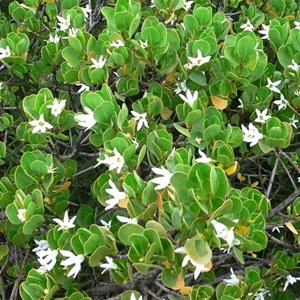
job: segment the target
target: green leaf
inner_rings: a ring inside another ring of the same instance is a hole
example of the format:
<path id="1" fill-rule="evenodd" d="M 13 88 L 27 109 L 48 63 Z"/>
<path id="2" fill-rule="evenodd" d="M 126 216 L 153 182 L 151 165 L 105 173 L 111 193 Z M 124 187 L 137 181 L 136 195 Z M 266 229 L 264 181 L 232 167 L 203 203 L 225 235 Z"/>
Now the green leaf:
<path id="1" fill-rule="evenodd" d="M 94 112 L 94 116 L 95 120 L 99 123 L 106 123 L 111 124 L 111 121 L 115 111 L 115 107 L 114 106 L 111 102 L 107 101 L 103 101 L 99 106 L 97 106 Z"/>

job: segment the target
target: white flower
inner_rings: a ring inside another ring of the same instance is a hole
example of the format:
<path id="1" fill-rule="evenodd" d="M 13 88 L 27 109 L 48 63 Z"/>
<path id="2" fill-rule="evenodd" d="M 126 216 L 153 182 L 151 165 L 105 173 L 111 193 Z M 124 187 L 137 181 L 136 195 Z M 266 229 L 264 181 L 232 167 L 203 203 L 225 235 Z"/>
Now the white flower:
<path id="1" fill-rule="evenodd" d="M 294 90 L 296 91 L 294 92 L 296 96 L 300 96 L 300 89 L 296 89 L 298 90 Z"/>
<path id="2" fill-rule="evenodd" d="M 257 117 L 254 121 L 259 123 L 264 124 L 266 120 L 267 120 L 272 117 L 267 115 L 268 109 L 264 109 L 261 113 L 258 109 L 254 110 L 256 111 Z"/>
<path id="3" fill-rule="evenodd" d="M 196 267 L 195 271 L 194 272 L 194 279 L 196 280 L 200 274 L 200 273 L 204 271 L 208 271 L 209 269 L 202 264 L 200 264 L 194 261 L 186 252 L 185 248 L 184 247 L 180 247 L 176 249 L 175 252 L 176 253 L 186 254 L 182 262 L 182 267 L 184 267 L 188 264 L 189 260 L 195 268 Z"/>
<path id="4" fill-rule="evenodd" d="M 76 218 L 76 216 L 75 216 L 70 219 L 69 220 L 68 214 L 68 210 L 66 210 L 64 214 L 64 218 L 62 222 L 59 218 L 55 218 L 52 220 L 60 225 L 58 231 L 63 230 L 67 230 L 71 228 L 74 228 L 75 226 L 74 222 Z"/>
<path id="5" fill-rule="evenodd" d="M 105 65 L 106 61 L 107 60 L 103 58 L 103 55 L 101 55 L 99 59 L 98 58 L 98 62 L 96 59 L 92 58 L 91 59 L 92 63 L 94 64 L 92 66 L 91 64 L 91 68 L 101 68 Z"/>
<path id="6" fill-rule="evenodd" d="M 148 46 L 148 41 L 146 40 L 145 42 L 141 40 L 139 40 L 139 42 L 142 47 L 143 48 L 149 47 Z"/>
<path id="7" fill-rule="evenodd" d="M 154 190 L 158 190 L 163 189 L 169 185 L 172 174 L 166 169 L 163 166 L 160 168 L 153 167 L 152 170 L 155 174 L 160 175 L 160 177 L 157 177 L 150 180 L 150 182 L 152 182 L 157 185 Z"/>
<path id="8" fill-rule="evenodd" d="M 176 84 L 177 88 L 173 91 L 177 94 L 178 94 L 182 92 L 187 92 L 186 81 L 185 79 L 183 82 L 177 82 Z"/>
<path id="9" fill-rule="evenodd" d="M 103 220 L 100 220 L 101 224 L 107 229 L 110 230 L 112 224 L 112 220 L 110 220 L 107 222 Z"/>
<path id="10" fill-rule="evenodd" d="M 26 209 L 18 209 L 18 213 L 17 216 L 21 222 L 25 222 L 26 221 L 25 216 L 25 215 L 27 211 Z"/>
<path id="11" fill-rule="evenodd" d="M 49 247 L 47 240 L 35 240 L 34 238 L 35 243 L 39 246 L 37 247 L 32 250 L 33 252 L 37 252 L 43 250 L 47 250 Z"/>
<path id="12" fill-rule="evenodd" d="M 79 88 L 78 93 L 80 93 L 84 91 L 89 91 L 90 89 L 90 87 L 84 84 L 77 84 L 75 85 L 80 86 L 80 90 Z"/>
<path id="13" fill-rule="evenodd" d="M 138 224 L 138 219 L 136 218 L 129 218 L 121 216 L 117 216 L 117 218 L 121 223 L 134 224 Z"/>
<path id="14" fill-rule="evenodd" d="M 258 130 L 251 122 L 249 125 L 249 129 L 248 129 L 243 125 L 241 125 L 243 132 L 244 136 L 243 137 L 243 141 L 248 142 L 250 143 L 250 147 L 251 147 L 257 144 L 259 140 L 263 138 L 263 136 Z"/>
<path id="15" fill-rule="evenodd" d="M 210 60 L 211 56 L 209 56 L 203 57 L 201 52 L 198 48 L 197 53 L 197 57 L 195 58 L 191 57 L 187 57 L 187 59 L 191 62 L 186 66 L 190 69 L 191 69 L 196 66 L 200 66 L 206 63 Z"/>
<path id="16" fill-rule="evenodd" d="M 251 23 L 249 19 L 248 19 L 246 23 L 246 24 L 241 25 L 240 28 L 244 30 L 245 31 L 250 31 L 252 32 L 255 28 Z"/>
<path id="17" fill-rule="evenodd" d="M 300 30 L 300 22 L 294 21 L 295 29 Z"/>
<path id="18" fill-rule="evenodd" d="M 6 48 L 0 48 L 0 59 L 1 59 L 11 56 L 11 51 L 8 45 Z"/>
<path id="19" fill-rule="evenodd" d="M 280 93 L 280 91 L 277 87 L 279 84 L 280 86 L 281 81 L 279 80 L 275 82 L 272 82 L 270 78 L 267 78 L 268 85 L 267 83 L 266 87 L 269 89 L 274 92 L 279 93 Z"/>
<path id="20" fill-rule="evenodd" d="M 278 100 L 274 101 L 274 104 L 278 105 L 278 110 L 285 109 L 286 109 L 287 106 L 289 102 L 285 99 L 283 94 L 280 94 L 280 100 Z"/>
<path id="21" fill-rule="evenodd" d="M 88 4 L 84 7 L 86 8 L 81 7 L 82 10 L 84 14 L 85 19 L 88 19 L 89 17 L 89 15 L 92 11 Z"/>
<path id="22" fill-rule="evenodd" d="M 52 250 L 49 248 L 47 249 L 36 252 L 36 254 L 38 257 L 38 261 L 41 265 L 41 267 L 37 270 L 41 273 L 44 273 L 53 269 L 53 268 L 56 263 L 56 258 L 58 254 L 58 251 L 56 250 Z"/>
<path id="23" fill-rule="evenodd" d="M 287 68 L 289 68 L 295 71 L 296 72 L 298 72 L 300 65 L 299 67 L 299 63 L 298 65 L 294 60 L 292 60 L 292 64 L 287 66 Z"/>
<path id="24" fill-rule="evenodd" d="M 76 35 L 78 31 L 78 29 L 74 28 L 70 28 L 69 31 L 69 35 L 73 37 L 76 37 Z"/>
<path id="25" fill-rule="evenodd" d="M 196 143 L 199 144 L 201 143 L 202 139 L 200 137 L 196 137 L 195 140 Z"/>
<path id="26" fill-rule="evenodd" d="M 234 232 L 234 227 L 230 228 L 230 229 L 222 223 L 212 220 L 211 222 L 213 225 L 216 231 L 218 237 L 223 239 L 227 242 L 228 246 L 228 249 L 227 251 L 229 254 L 230 250 L 235 243 Z M 234 222 L 237 222 L 239 220 L 234 220 Z"/>
<path id="27" fill-rule="evenodd" d="M 191 106 L 193 106 L 194 102 L 197 100 L 198 96 L 198 91 L 195 91 L 193 95 L 189 89 L 187 89 L 186 94 L 186 96 L 185 96 L 181 94 L 179 94 L 180 98 Z"/>
<path id="28" fill-rule="evenodd" d="M 49 43 L 50 42 L 59 43 L 60 39 L 60 38 L 56 33 L 53 37 L 50 33 L 49 38 L 50 39 L 46 42 Z"/>
<path id="29" fill-rule="evenodd" d="M 234 273 L 232 268 L 230 268 L 231 274 L 231 278 L 229 279 L 223 279 L 224 282 L 230 285 L 238 284 L 239 283 L 239 279 Z"/>
<path id="30" fill-rule="evenodd" d="M 147 113 L 143 113 L 141 114 L 134 111 L 131 111 L 132 115 L 133 115 L 135 120 L 138 122 L 137 127 L 137 131 L 138 131 L 142 128 L 143 124 L 146 128 L 150 128 L 149 127 L 148 123 L 146 119 L 147 115 Z"/>
<path id="31" fill-rule="evenodd" d="M 66 20 L 65 18 L 64 18 L 60 16 L 57 16 L 58 22 L 59 20 L 58 26 L 60 26 L 60 28 L 59 29 L 63 31 L 65 31 L 70 27 L 71 23 L 70 19 L 71 17 L 71 15 L 68 15 Z"/>
<path id="32" fill-rule="evenodd" d="M 73 254 L 71 251 L 64 250 L 60 250 L 60 253 L 64 256 L 68 258 L 60 263 L 60 265 L 67 267 L 66 266 L 74 265 L 67 275 L 67 277 L 73 276 L 75 278 L 80 270 L 81 270 L 81 264 L 84 260 L 84 256 L 80 254 L 78 255 Z"/>
<path id="33" fill-rule="evenodd" d="M 263 300 L 265 299 L 265 295 L 271 296 L 271 294 L 269 290 L 262 288 L 255 294 L 255 296 L 254 300 Z"/>
<path id="34" fill-rule="evenodd" d="M 41 114 L 39 120 L 34 120 L 29 122 L 30 125 L 34 127 L 32 131 L 33 134 L 39 132 L 45 133 L 47 129 L 49 129 L 53 128 L 53 126 L 44 120 L 44 116 L 45 115 Z"/>
<path id="35" fill-rule="evenodd" d="M 142 300 L 142 296 L 141 296 L 138 298 L 137 299 L 134 293 L 131 293 L 130 300 Z"/>
<path id="36" fill-rule="evenodd" d="M 189 1 L 183 0 L 183 6 L 182 6 L 185 11 L 189 11 L 189 10 L 194 2 L 195 1 Z"/>
<path id="37" fill-rule="evenodd" d="M 206 154 L 199 149 L 198 148 L 198 152 L 200 156 L 199 158 L 195 159 L 195 163 L 196 162 L 208 163 L 212 161 L 212 159 L 206 156 Z"/>
<path id="38" fill-rule="evenodd" d="M 292 117 L 293 118 L 289 118 L 290 120 L 290 125 L 294 127 L 295 128 L 297 128 L 296 122 L 297 124 L 299 122 L 298 119 L 296 119 L 295 113 Z"/>
<path id="39" fill-rule="evenodd" d="M 280 225 L 276 226 L 275 225 L 272 229 L 272 232 L 277 231 L 279 234 L 280 232 L 280 228 L 284 228 L 284 226 Z"/>
<path id="40" fill-rule="evenodd" d="M 261 34 L 265 36 L 262 36 L 262 39 L 266 39 L 269 40 L 269 30 L 270 26 L 268 25 L 262 24 L 263 30 L 257 31 Z"/>
<path id="41" fill-rule="evenodd" d="M 286 279 L 287 279 L 285 283 L 283 291 L 285 291 L 290 283 L 292 285 L 295 283 L 299 280 L 300 280 L 300 277 L 296 277 L 298 278 L 291 276 L 293 275 L 288 275 Z"/>
<path id="42" fill-rule="evenodd" d="M 59 100 L 55 98 L 52 105 L 48 105 L 47 108 L 51 108 L 51 114 L 55 116 L 56 117 L 62 112 L 65 106 L 66 102 L 66 100 L 57 101 Z"/>
<path id="43" fill-rule="evenodd" d="M 244 108 L 243 103 L 242 101 L 239 97 L 238 100 L 240 104 L 240 105 L 236 107 L 240 108 L 243 108 L 243 106 Z"/>
<path id="44" fill-rule="evenodd" d="M 100 267 L 103 268 L 104 268 L 104 269 L 101 274 L 102 274 L 107 271 L 111 269 L 116 270 L 118 268 L 117 264 L 114 263 L 112 258 L 111 258 L 107 256 L 106 257 L 107 263 L 100 264 Z"/>
<path id="45" fill-rule="evenodd" d="M 106 154 L 104 160 L 101 160 L 99 157 L 97 160 L 98 162 L 95 167 L 96 167 L 101 164 L 108 164 L 109 166 L 109 170 L 116 169 L 117 169 L 117 173 L 121 173 L 120 172 L 123 167 L 125 163 L 125 161 L 121 154 L 120 154 L 116 148 L 113 149 L 114 156 L 108 157 Z"/>
<path id="46" fill-rule="evenodd" d="M 111 42 L 110 45 L 112 47 L 116 47 L 117 48 L 125 45 L 123 41 L 119 39 L 119 40 Z"/>
<path id="47" fill-rule="evenodd" d="M 120 202 L 118 201 L 120 201 L 126 198 L 126 193 L 122 192 L 119 191 L 115 185 L 112 180 L 109 180 L 109 184 L 111 188 L 109 189 L 105 189 L 106 193 L 110 194 L 113 198 L 110 199 L 105 201 L 108 206 L 105 207 L 105 210 L 111 209 L 112 208 Z"/>
<path id="48" fill-rule="evenodd" d="M 81 127 L 86 127 L 85 131 L 86 131 L 91 128 L 96 124 L 96 120 L 94 119 L 93 112 L 89 107 L 84 107 L 83 110 L 88 114 L 77 114 L 74 118 L 77 123 L 78 121 L 78 125 L 83 126 Z"/>

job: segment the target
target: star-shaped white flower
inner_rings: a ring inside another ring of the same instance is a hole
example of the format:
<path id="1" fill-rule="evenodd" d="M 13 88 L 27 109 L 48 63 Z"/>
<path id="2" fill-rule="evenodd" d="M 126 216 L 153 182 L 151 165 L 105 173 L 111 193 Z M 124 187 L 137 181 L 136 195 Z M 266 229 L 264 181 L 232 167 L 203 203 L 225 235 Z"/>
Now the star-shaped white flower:
<path id="1" fill-rule="evenodd" d="M 120 154 L 116 148 L 113 149 L 114 156 L 108 157 L 110 156 L 105 155 L 105 159 L 103 160 L 102 161 L 99 157 L 97 160 L 98 163 L 97 163 L 95 167 L 96 167 L 101 164 L 108 164 L 109 166 L 109 170 L 116 169 L 117 169 L 117 173 L 120 173 L 125 163 L 125 161 L 121 154 Z"/>
<path id="2" fill-rule="evenodd" d="M 106 62 L 106 58 L 105 60 L 102 54 L 99 59 L 98 58 L 98 62 L 96 59 L 92 58 L 91 59 L 91 60 L 93 64 L 92 66 L 91 64 L 91 68 L 103 68 L 103 67 L 105 64 Z"/>
<path id="3" fill-rule="evenodd" d="M 56 263 L 56 258 L 58 254 L 58 251 L 56 250 L 52 250 L 49 248 L 45 249 L 47 250 L 41 250 L 35 253 L 38 257 L 38 261 L 41 265 L 41 267 L 37 270 L 41 273 L 45 273 L 47 271 L 48 271 L 52 270 Z"/>
<path id="4" fill-rule="evenodd" d="M 258 109 L 254 110 L 256 111 L 257 117 L 254 121 L 259 123 L 264 124 L 266 120 L 267 120 L 272 117 L 268 115 L 267 116 L 268 110 L 269 109 L 264 109 L 261 113 Z"/>
<path id="5" fill-rule="evenodd" d="M 272 232 L 277 231 L 279 234 L 280 232 L 280 228 L 284 228 L 284 226 L 280 225 L 276 226 L 275 225 L 272 229 Z"/>
<path id="6" fill-rule="evenodd" d="M 142 296 L 141 296 L 138 298 L 137 299 L 134 293 L 131 293 L 130 300 L 142 300 Z"/>
<path id="7" fill-rule="evenodd" d="M 278 100 L 274 101 L 274 104 L 278 105 L 278 110 L 285 109 L 286 109 L 287 106 L 289 102 L 285 99 L 283 94 L 280 94 L 280 100 Z"/>
<path id="8" fill-rule="evenodd" d="M 183 6 L 182 7 L 185 11 L 189 11 L 191 7 L 194 2 L 195 1 L 189 1 L 183 0 Z"/>
<path id="9" fill-rule="evenodd" d="M 155 190 L 159 190 L 163 189 L 169 185 L 171 177 L 172 177 L 172 173 L 171 173 L 166 169 L 163 166 L 160 168 L 153 167 L 152 170 L 154 174 L 160 175 L 160 177 L 157 177 L 150 180 L 150 182 L 152 182 L 157 185 L 155 188 Z"/>
<path id="10" fill-rule="evenodd" d="M 243 125 L 241 125 L 243 132 L 244 136 L 243 137 L 243 141 L 248 142 L 250 143 L 250 147 L 251 147 L 257 144 L 259 140 L 263 138 L 263 136 L 258 130 L 251 122 L 249 125 L 249 129 L 248 129 Z"/>
<path id="11" fill-rule="evenodd" d="M 112 220 L 110 220 L 107 222 L 103 220 L 100 220 L 101 224 L 107 229 L 110 230 L 112 224 Z"/>
<path id="12" fill-rule="evenodd" d="M 192 57 L 187 57 L 187 58 L 190 62 L 191 63 L 187 64 L 188 69 L 192 69 L 193 67 L 198 66 L 198 67 L 210 61 L 211 56 L 209 56 L 203 57 L 201 52 L 198 48 L 197 52 L 197 56 L 196 58 Z"/>
<path id="13" fill-rule="evenodd" d="M 268 25 L 262 24 L 263 30 L 257 31 L 264 36 L 261 37 L 263 38 L 261 39 L 265 39 L 269 40 L 269 30 L 270 26 Z"/>
<path id="14" fill-rule="evenodd" d="M 200 156 L 199 158 L 195 159 L 195 163 L 196 162 L 208 163 L 212 161 L 212 159 L 206 156 L 206 154 L 199 149 L 198 148 L 198 152 Z"/>
<path id="15" fill-rule="evenodd" d="M 196 268 L 194 272 L 194 278 L 195 280 L 199 277 L 200 273 L 204 271 L 208 271 L 209 269 L 202 264 L 200 264 L 194 261 L 186 252 L 186 251 L 184 247 L 180 247 L 175 250 L 176 253 L 185 254 L 186 254 L 182 262 L 182 267 L 184 267 L 188 264 L 189 260 L 195 268 Z"/>
<path id="16" fill-rule="evenodd" d="M 300 30 L 300 22 L 296 21 L 294 21 L 295 29 Z"/>
<path id="17" fill-rule="evenodd" d="M 277 93 L 281 93 L 279 89 L 277 88 L 278 84 L 279 86 L 281 82 L 280 80 L 273 82 L 272 82 L 270 78 L 267 78 L 268 85 L 267 83 L 266 87 L 268 88 L 272 91 Z"/>
<path id="18" fill-rule="evenodd" d="M 35 240 L 34 238 L 35 243 L 39 246 L 31 250 L 34 252 L 38 252 L 43 250 L 47 250 L 49 247 L 47 240 Z"/>
<path id="19" fill-rule="evenodd" d="M 78 255 L 76 255 L 70 251 L 64 250 L 60 250 L 60 253 L 64 256 L 68 258 L 60 263 L 60 265 L 67 267 L 68 266 L 74 265 L 68 273 L 67 276 L 68 277 L 74 276 L 72 277 L 75 278 L 80 270 L 81 270 L 81 264 L 84 260 L 84 256 L 80 254 Z"/>
<path id="20" fill-rule="evenodd" d="M 194 102 L 197 100 L 198 96 L 198 91 L 195 91 L 193 95 L 189 89 L 187 89 L 186 93 L 186 97 L 185 95 L 179 94 L 180 98 L 191 106 L 193 106 Z"/>
<path id="21" fill-rule="evenodd" d="M 255 28 L 251 23 L 249 19 L 248 19 L 246 23 L 246 24 L 241 25 L 240 28 L 244 30 L 245 31 L 250 31 L 252 32 Z"/>
<path id="22" fill-rule="evenodd" d="M 298 66 L 300 65 L 296 63 L 294 59 L 292 60 L 292 64 L 287 66 L 287 68 L 289 68 L 295 71 L 296 72 L 298 72 L 300 66 Z"/>
<path id="23" fill-rule="evenodd" d="M 110 194 L 113 198 L 110 199 L 105 201 L 108 206 L 105 207 L 105 210 L 108 210 L 112 208 L 120 202 L 118 201 L 124 200 L 126 197 L 126 193 L 124 192 L 120 192 L 115 185 L 112 180 L 109 180 L 109 184 L 111 188 L 109 189 L 105 189 L 106 193 Z"/>
<path id="24" fill-rule="evenodd" d="M 57 16 L 58 22 L 59 20 L 58 26 L 60 27 L 59 30 L 66 31 L 71 25 L 71 20 L 70 22 L 71 15 L 69 14 L 66 19 L 60 16 Z"/>
<path id="25" fill-rule="evenodd" d="M 75 216 L 70 219 L 69 220 L 68 214 L 68 210 L 66 210 L 64 214 L 64 218 L 63 221 L 57 218 L 55 218 L 52 220 L 61 226 L 58 229 L 58 231 L 63 230 L 67 230 L 71 228 L 74 228 L 75 226 L 74 222 L 76 218 L 76 216 Z"/>
<path id="26" fill-rule="evenodd" d="M 53 128 L 53 126 L 44 120 L 44 116 L 45 115 L 41 114 L 38 120 L 29 121 L 29 124 L 34 127 L 32 131 L 33 134 L 39 132 L 45 133 L 47 129 L 49 129 Z"/>
<path id="27" fill-rule="evenodd" d="M 222 223 L 219 222 L 215 220 L 210 221 L 213 225 L 216 231 L 216 233 L 218 237 L 223 239 L 227 242 L 228 246 L 227 252 L 228 252 L 229 254 L 230 250 L 235 243 L 234 232 L 234 228 L 235 227 L 229 228 Z M 238 220 L 234 220 L 234 222 L 238 222 Z"/>
<path id="28" fill-rule="evenodd" d="M 150 128 L 149 127 L 146 117 L 147 117 L 147 113 L 143 113 L 141 114 L 137 112 L 133 111 L 131 111 L 131 113 L 134 117 L 134 119 L 138 122 L 137 127 L 137 131 L 138 131 L 142 128 L 143 124 L 146 128 Z"/>
<path id="29" fill-rule="evenodd" d="M 284 286 L 283 291 L 285 291 L 290 283 L 292 285 L 295 283 L 299 280 L 300 280 L 300 277 L 296 277 L 298 278 L 292 276 L 292 275 L 289 274 L 286 279 L 287 279 Z"/>
<path id="30" fill-rule="evenodd" d="M 297 125 L 296 124 L 300 121 L 295 117 L 297 116 L 293 115 L 292 118 L 288 118 L 290 119 L 290 125 L 294 127 L 295 128 L 297 128 Z"/>
<path id="31" fill-rule="evenodd" d="M 47 43 L 52 42 L 57 43 L 55 44 L 59 43 L 60 39 L 60 38 L 56 33 L 53 37 L 50 33 L 49 37 L 49 41 L 48 39 Z"/>
<path id="32" fill-rule="evenodd" d="M 145 42 L 141 40 L 139 40 L 139 42 L 142 47 L 143 48 L 147 48 L 148 46 L 148 41 L 146 40 Z"/>
<path id="33" fill-rule="evenodd" d="M 121 223 L 132 224 L 138 224 L 138 219 L 136 218 L 129 218 L 122 216 L 117 216 L 117 218 Z"/>
<path id="34" fill-rule="evenodd" d="M 69 36 L 76 37 L 78 30 L 78 29 L 72 27 L 72 28 L 69 29 Z"/>
<path id="35" fill-rule="evenodd" d="M 94 119 L 93 112 L 89 107 L 84 107 L 83 110 L 87 113 L 85 114 L 77 114 L 74 118 L 77 123 L 78 121 L 78 125 L 83 126 L 81 127 L 86 127 L 85 131 L 86 131 L 91 128 L 96 124 L 96 120 Z"/>
<path id="36" fill-rule="evenodd" d="M 232 268 L 230 268 L 231 274 L 231 278 L 229 279 L 223 279 L 223 281 L 229 285 L 233 285 L 238 284 L 240 280 L 239 279 L 234 273 Z"/>
<path id="37" fill-rule="evenodd" d="M 298 97 L 300 96 L 300 89 L 296 89 L 298 90 L 295 90 L 294 94 Z"/>
<path id="38" fill-rule="evenodd" d="M 59 100 L 56 98 L 55 98 L 52 105 L 48 105 L 47 108 L 51 108 L 51 114 L 56 117 L 62 112 L 65 107 L 66 101 L 66 100 L 57 101 Z"/>
<path id="39" fill-rule="evenodd" d="M 0 48 L 0 59 L 4 59 L 4 58 L 12 56 L 11 55 L 11 51 L 8 45 L 6 48 Z"/>
<path id="40" fill-rule="evenodd" d="M 100 264 L 100 267 L 104 269 L 101 274 L 102 274 L 107 271 L 110 270 L 116 270 L 118 268 L 117 264 L 114 263 L 112 258 L 111 258 L 107 256 L 106 257 L 107 263 L 104 263 Z"/>
<path id="41" fill-rule="evenodd" d="M 240 108 L 243 108 L 244 106 L 242 101 L 239 97 L 238 100 L 238 102 L 241 104 L 236 107 Z"/>
<path id="42" fill-rule="evenodd" d="M 27 211 L 26 209 L 18 209 L 18 213 L 17 216 L 21 222 L 25 222 L 26 221 L 25 216 L 25 215 Z"/>
<path id="43" fill-rule="evenodd" d="M 177 88 L 174 90 L 175 94 L 180 94 L 182 92 L 187 92 L 188 88 L 187 90 L 186 84 L 186 80 L 185 80 L 181 82 L 177 82 L 176 84 Z"/>
<path id="44" fill-rule="evenodd" d="M 115 41 L 112 41 L 110 44 L 111 48 L 112 47 L 118 48 L 125 45 L 123 41 L 119 39 Z"/>
<path id="45" fill-rule="evenodd" d="M 84 84 L 76 84 L 76 86 L 80 86 L 80 88 L 77 93 L 79 93 L 79 94 L 85 91 L 89 91 L 90 89 L 90 87 Z"/>
<path id="46" fill-rule="evenodd" d="M 82 10 L 84 14 L 85 20 L 89 19 L 89 15 L 93 12 L 92 11 L 88 3 L 85 7 L 86 8 L 81 7 L 81 11 Z"/>

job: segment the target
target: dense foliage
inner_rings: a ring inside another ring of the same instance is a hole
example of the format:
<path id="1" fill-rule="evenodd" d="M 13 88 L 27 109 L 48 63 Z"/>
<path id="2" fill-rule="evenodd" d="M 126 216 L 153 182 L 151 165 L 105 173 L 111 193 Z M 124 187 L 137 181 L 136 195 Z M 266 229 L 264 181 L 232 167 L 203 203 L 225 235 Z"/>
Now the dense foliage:
<path id="1" fill-rule="evenodd" d="M 295 0 L 153 0 L 82 1 L 78 0 L 22 0 L 0 2 L 0 206 L 1 210 L 0 281 L 3 300 L 8 299 L 114 299 L 130 300 L 139 299 L 219 299 L 295 299 L 299 297 L 300 263 L 300 153 L 299 149 L 300 81 L 300 4 Z"/>

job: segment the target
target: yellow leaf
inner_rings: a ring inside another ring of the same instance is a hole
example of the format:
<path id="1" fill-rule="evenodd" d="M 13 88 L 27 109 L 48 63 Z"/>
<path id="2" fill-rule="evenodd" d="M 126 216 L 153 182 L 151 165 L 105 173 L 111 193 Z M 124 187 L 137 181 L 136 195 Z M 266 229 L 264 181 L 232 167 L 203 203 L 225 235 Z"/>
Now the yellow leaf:
<path id="1" fill-rule="evenodd" d="M 259 183 L 259 181 L 256 181 L 252 183 L 251 186 L 252 188 L 256 187 Z"/>
<path id="2" fill-rule="evenodd" d="M 291 15 L 287 16 L 284 17 L 290 21 L 293 21 L 295 18 L 295 16 Z"/>
<path id="3" fill-rule="evenodd" d="M 168 120 L 171 116 L 173 112 L 173 111 L 168 108 L 169 107 L 164 107 L 163 112 L 162 111 L 161 115 L 164 120 Z"/>
<path id="4" fill-rule="evenodd" d="M 125 199 L 124 199 L 120 201 L 119 201 L 118 205 L 120 208 L 124 208 L 127 209 L 128 202 L 129 202 L 128 198 L 127 198 Z"/>
<path id="5" fill-rule="evenodd" d="M 270 10 L 269 12 L 271 16 L 275 18 L 279 16 L 275 13 L 275 12 Z"/>
<path id="6" fill-rule="evenodd" d="M 71 184 L 71 181 L 68 181 L 66 182 L 61 186 L 59 190 L 61 191 L 65 190 L 69 188 Z"/>
<path id="7" fill-rule="evenodd" d="M 220 96 L 211 96 L 211 99 L 213 104 L 217 109 L 221 110 L 225 109 L 228 105 L 228 99 L 224 97 Z"/>
<path id="8" fill-rule="evenodd" d="M 167 260 L 162 262 L 163 264 L 163 266 L 164 264 L 167 269 L 171 269 L 171 265 L 172 266 L 170 262 Z"/>
<path id="9" fill-rule="evenodd" d="M 157 206 L 160 211 L 164 211 L 163 206 L 163 202 L 162 197 L 160 193 L 157 193 L 156 202 Z"/>
<path id="10" fill-rule="evenodd" d="M 167 193 L 168 191 L 168 195 L 171 199 L 171 200 L 175 201 L 175 191 L 173 187 L 172 186 L 168 186 Z"/>
<path id="11" fill-rule="evenodd" d="M 225 171 L 225 172 L 227 175 L 231 175 L 235 173 L 237 169 L 238 164 L 237 161 L 233 162 Z"/>
<path id="12" fill-rule="evenodd" d="M 191 292 L 192 288 L 191 286 L 184 286 L 184 287 L 180 289 L 180 293 L 183 295 L 187 295 Z"/>
<path id="13" fill-rule="evenodd" d="M 166 83 L 170 82 L 168 83 L 173 83 L 174 81 L 174 76 L 176 73 L 177 67 L 175 67 L 165 78 L 164 82 L 162 83 Z"/>
<path id="14" fill-rule="evenodd" d="M 246 180 L 246 176 L 245 178 L 241 173 L 239 173 L 238 172 L 237 177 L 240 182 L 242 182 Z"/>
<path id="15" fill-rule="evenodd" d="M 184 278 L 183 279 L 181 272 L 178 276 L 175 284 L 172 288 L 172 289 L 176 290 L 180 290 L 185 287 Z"/>
<path id="16" fill-rule="evenodd" d="M 242 235 L 246 234 L 249 230 L 249 227 L 247 226 L 241 225 L 243 226 L 241 226 L 234 231 L 236 233 Z"/>
<path id="17" fill-rule="evenodd" d="M 224 44 L 224 42 L 222 42 L 219 44 L 219 48 L 223 48 Z"/>
<path id="18" fill-rule="evenodd" d="M 204 265 L 208 270 L 204 270 L 201 272 L 209 272 L 211 270 L 212 266 L 212 261 L 211 260 Z"/>
<path id="19" fill-rule="evenodd" d="M 51 199 L 47 197 L 45 197 L 44 200 L 45 203 L 49 205 L 51 205 L 53 203 Z"/>
<path id="20" fill-rule="evenodd" d="M 43 0 L 42 4 L 43 2 L 43 4 L 46 3 L 55 3 L 55 0 Z"/>
<path id="21" fill-rule="evenodd" d="M 285 225 L 290 231 L 297 235 L 300 234 L 298 232 L 290 221 L 288 222 L 286 222 Z"/>

